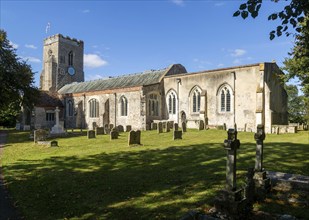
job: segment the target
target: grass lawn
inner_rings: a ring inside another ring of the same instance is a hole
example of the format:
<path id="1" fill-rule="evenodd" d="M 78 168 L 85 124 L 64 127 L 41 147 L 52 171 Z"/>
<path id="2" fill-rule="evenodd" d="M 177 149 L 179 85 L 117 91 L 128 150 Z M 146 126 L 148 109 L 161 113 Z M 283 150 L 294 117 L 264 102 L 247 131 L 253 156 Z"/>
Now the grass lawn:
<path id="1" fill-rule="evenodd" d="M 9 190 L 26 219 L 178 219 L 189 210 L 205 210 L 212 206 L 214 197 L 217 191 L 224 187 L 225 177 L 226 152 L 223 147 L 223 142 L 227 136 L 225 131 L 213 130 L 202 131 L 190 130 L 183 135 L 183 140 L 172 141 L 172 132 L 159 134 L 155 131 L 142 132 L 141 142 L 144 146 L 128 147 L 127 142 L 128 133 L 122 133 L 118 140 L 110 141 L 108 135 L 101 135 L 94 139 L 87 139 L 85 135 L 58 139 L 59 148 L 54 148 L 35 144 L 29 139 L 29 132 L 22 132 L 10 131 L 7 144 L 0 159 L 5 179 Z M 302 132 L 295 134 L 267 135 L 264 144 L 264 168 L 268 170 L 305 175 L 309 176 L 309 132 Z M 255 157 L 255 142 L 252 133 L 245 133 L 239 132 L 238 137 L 241 143 L 237 159 L 238 185 L 242 187 L 245 173 L 248 167 L 254 167 Z M 309 219 L 309 215 L 303 206 L 294 206 L 272 200 L 265 205 L 260 203 L 256 205 L 260 210 L 271 211 L 281 214 L 291 214 L 297 217 Z"/>

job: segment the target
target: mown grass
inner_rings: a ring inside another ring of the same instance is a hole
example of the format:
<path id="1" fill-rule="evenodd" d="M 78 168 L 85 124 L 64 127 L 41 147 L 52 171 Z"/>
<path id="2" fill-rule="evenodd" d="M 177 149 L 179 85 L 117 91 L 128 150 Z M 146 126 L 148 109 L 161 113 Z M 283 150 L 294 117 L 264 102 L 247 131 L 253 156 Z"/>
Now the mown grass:
<path id="1" fill-rule="evenodd" d="M 29 138 L 29 133 L 11 131 L 1 159 L 2 168 L 8 188 L 26 219 L 178 219 L 190 209 L 204 210 L 212 206 L 214 197 L 217 191 L 224 187 L 225 181 L 225 173 L 226 153 L 222 144 L 227 135 L 225 131 L 212 130 L 202 131 L 191 130 L 183 135 L 183 140 L 172 141 L 172 132 L 168 133 L 158 134 L 154 131 L 142 132 L 142 146 L 127 147 L 127 133 L 122 133 L 118 140 L 110 141 L 109 136 L 105 135 L 99 136 L 95 139 L 88 139 L 84 136 L 58 138 L 59 148 L 54 148 L 34 144 Z M 301 132 L 296 134 L 272 135 L 267 135 L 264 150 L 264 167 L 268 170 L 309 175 L 308 132 Z M 238 153 L 238 185 L 241 186 L 247 169 L 254 166 L 255 154 L 255 142 L 253 138 L 253 133 L 239 133 L 238 137 L 242 143 Z M 293 207 L 272 202 L 265 207 L 273 207 L 272 211 L 292 214 L 298 217 L 309 217 L 301 206 Z M 264 206 L 258 206 L 263 210 Z"/>

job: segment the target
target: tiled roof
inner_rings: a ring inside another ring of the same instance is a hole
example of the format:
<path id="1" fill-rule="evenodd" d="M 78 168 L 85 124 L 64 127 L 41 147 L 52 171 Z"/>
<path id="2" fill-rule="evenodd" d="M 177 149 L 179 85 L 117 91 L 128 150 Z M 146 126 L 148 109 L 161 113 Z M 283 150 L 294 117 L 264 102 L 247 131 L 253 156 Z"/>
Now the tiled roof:
<path id="1" fill-rule="evenodd" d="M 41 107 L 63 107 L 63 105 L 57 94 L 58 93 L 53 93 L 45 91 L 40 91 L 40 96 L 36 104 L 36 106 Z"/>
<path id="2" fill-rule="evenodd" d="M 78 83 L 74 83 L 68 84 L 63 87 L 57 92 L 61 94 L 76 93 L 92 91 L 99 91 L 111 89 L 121 88 L 125 88 L 129 87 L 149 85 L 159 83 L 162 78 L 170 68 L 164 68 L 166 69 L 145 71 L 141 73 L 135 74 L 125 75 L 113 78 L 95 80 L 93 81 L 82 82 Z"/>

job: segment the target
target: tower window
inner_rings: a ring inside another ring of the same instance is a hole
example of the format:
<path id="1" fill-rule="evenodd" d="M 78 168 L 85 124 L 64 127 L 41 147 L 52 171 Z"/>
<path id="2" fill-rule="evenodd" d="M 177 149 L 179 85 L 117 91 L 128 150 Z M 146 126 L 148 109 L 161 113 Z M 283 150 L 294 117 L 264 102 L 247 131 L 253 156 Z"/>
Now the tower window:
<path id="1" fill-rule="evenodd" d="M 68 63 L 71 67 L 73 64 L 73 53 L 71 50 L 68 55 Z"/>

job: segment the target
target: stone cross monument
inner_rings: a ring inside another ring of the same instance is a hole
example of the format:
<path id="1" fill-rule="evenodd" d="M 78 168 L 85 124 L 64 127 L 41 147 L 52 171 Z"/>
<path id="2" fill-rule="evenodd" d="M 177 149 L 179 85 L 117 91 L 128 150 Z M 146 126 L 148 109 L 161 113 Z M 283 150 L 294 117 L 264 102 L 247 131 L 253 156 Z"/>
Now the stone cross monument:
<path id="1" fill-rule="evenodd" d="M 59 123 L 59 113 L 60 111 L 58 107 L 57 106 L 55 110 L 56 124 L 52 127 L 51 134 L 61 134 L 65 133 L 62 126 Z"/>

